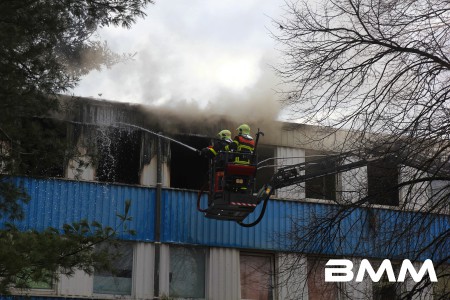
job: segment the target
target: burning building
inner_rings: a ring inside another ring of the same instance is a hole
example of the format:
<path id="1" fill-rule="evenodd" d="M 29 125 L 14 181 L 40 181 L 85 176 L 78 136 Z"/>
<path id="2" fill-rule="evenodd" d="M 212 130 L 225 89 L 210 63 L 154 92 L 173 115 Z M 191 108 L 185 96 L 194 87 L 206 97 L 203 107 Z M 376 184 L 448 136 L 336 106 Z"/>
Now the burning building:
<path id="1" fill-rule="evenodd" d="M 48 125 L 50 130 L 60 130 L 58 138 L 67 144 L 70 155 L 50 168 L 39 170 L 32 175 L 18 178 L 28 190 L 32 200 L 25 208 L 26 219 L 20 223 L 21 228 L 43 229 L 49 226 L 60 227 L 65 223 L 86 218 L 114 226 L 116 216 L 127 200 L 131 200 L 131 221 L 129 226 L 136 231 L 136 235 L 121 235 L 123 257 L 115 262 L 118 274 L 96 272 L 91 277 L 80 270 L 71 277 L 62 276 L 59 281 L 49 285 L 38 285 L 25 293 L 33 298 L 129 299 L 293 299 L 393 299 L 413 289 L 415 283 L 372 282 L 369 277 L 360 282 L 336 283 L 324 282 L 325 261 L 334 257 L 348 257 L 357 266 L 364 257 L 379 262 L 387 256 L 399 260 L 409 258 L 419 262 L 429 258 L 440 260 L 446 255 L 433 246 L 422 253 L 414 253 L 414 244 L 424 242 L 429 237 L 448 233 L 448 214 L 431 214 L 420 219 L 426 226 L 418 225 L 412 214 L 418 205 L 410 206 L 406 215 L 399 208 L 405 206 L 401 192 L 392 190 L 402 179 L 401 169 L 397 166 L 373 163 L 336 172 L 325 172 L 320 176 L 311 176 L 310 180 L 278 188 L 268 202 L 265 216 L 257 226 L 245 228 L 235 222 L 207 219 L 196 207 L 198 192 L 208 180 L 209 161 L 194 151 L 210 145 L 215 134 L 224 128 L 235 129 L 239 122 L 223 116 L 206 116 L 185 111 L 175 113 L 169 110 L 146 108 L 142 106 L 87 99 L 61 99 L 68 112 L 54 117 L 57 121 Z M 341 148 L 346 132 L 267 120 L 245 120 L 253 129 L 260 128 L 265 132 L 258 147 L 258 160 L 263 163 L 256 176 L 256 190 L 271 180 L 272 176 L 285 166 L 311 162 L 297 175 L 302 176 L 336 168 L 342 161 L 332 160 L 316 161 Z M 304 226 L 312 226 L 325 217 L 336 212 L 343 203 L 350 203 L 354 192 L 370 194 L 381 186 L 392 192 L 378 195 L 369 208 L 353 206 L 338 227 L 332 224 L 323 231 L 317 231 L 315 237 L 298 234 Z M 426 230 L 425 236 L 414 241 L 400 240 L 404 244 L 385 248 L 389 242 L 400 241 L 396 233 L 414 222 L 417 234 Z M 439 294 L 443 289 L 442 281 L 423 289 L 424 298 Z M 260 206 L 248 218 L 250 223 L 262 212 Z M 424 206 L 428 200 L 419 199 Z M 356 190 L 352 187 L 356 184 L 361 186 Z"/>

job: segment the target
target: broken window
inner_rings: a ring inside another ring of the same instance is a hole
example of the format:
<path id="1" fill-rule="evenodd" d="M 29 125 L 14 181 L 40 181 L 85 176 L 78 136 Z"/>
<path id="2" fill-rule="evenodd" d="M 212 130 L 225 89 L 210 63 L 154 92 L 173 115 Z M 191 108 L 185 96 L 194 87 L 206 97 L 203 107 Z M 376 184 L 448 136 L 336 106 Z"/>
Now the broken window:
<path id="1" fill-rule="evenodd" d="M 178 247 L 174 246 L 170 248 L 170 262 L 169 285 L 169 293 L 170 297 L 178 298 L 201 299 L 205 299 L 205 285 L 206 263 L 206 250 L 202 248 L 188 247 Z"/>
<path id="2" fill-rule="evenodd" d="M 63 121 L 41 118 L 43 119 L 22 119 L 19 126 L 22 127 L 21 132 L 26 132 L 26 137 L 18 137 L 20 146 L 19 151 L 11 154 L 18 156 L 15 160 L 18 164 L 18 169 L 20 174 L 35 176 L 56 177 L 64 177 L 64 166 L 66 158 L 67 142 L 67 124 Z"/>
<path id="3" fill-rule="evenodd" d="M 310 179 L 305 182 L 305 194 L 306 198 L 332 200 L 336 200 L 336 192 L 337 174 L 330 174 L 328 175 L 320 176 Z M 312 150 L 305 150 L 305 162 L 307 163 L 305 173 L 305 175 L 323 174 L 327 170 L 333 170 L 335 167 L 337 162 L 333 159 L 327 159 L 326 153 Z"/>
<path id="4" fill-rule="evenodd" d="M 399 170 L 397 165 L 384 161 L 379 161 L 375 162 L 372 162 L 367 165 L 368 183 L 368 190 L 369 202 L 373 204 L 387 205 L 394 206 L 398 206 L 399 204 L 398 181 L 399 183 Z"/>
<path id="5" fill-rule="evenodd" d="M 269 300 L 273 299 L 273 287 L 274 283 L 273 278 L 273 256 L 269 255 L 259 254 L 241 253 L 240 258 L 240 270 L 241 292 L 241 299 L 248 299 Z"/>
<path id="6" fill-rule="evenodd" d="M 97 180 L 101 181 L 131 184 L 139 184 L 140 153 L 141 147 L 141 131 L 131 131 L 121 130 L 117 128 L 109 128 L 107 129 L 98 129 L 99 133 L 97 137 L 98 153 L 98 158 L 96 174 Z"/>
<path id="7" fill-rule="evenodd" d="M 171 153 L 170 170 L 170 177 L 171 187 L 178 188 L 200 190 L 208 181 L 208 174 L 209 168 L 208 163 L 208 159 L 201 157 L 198 153 L 172 141 L 170 144 Z M 183 135 L 184 136 L 175 136 L 175 139 L 189 146 L 199 150 L 211 144 L 210 139 L 203 137 Z"/>

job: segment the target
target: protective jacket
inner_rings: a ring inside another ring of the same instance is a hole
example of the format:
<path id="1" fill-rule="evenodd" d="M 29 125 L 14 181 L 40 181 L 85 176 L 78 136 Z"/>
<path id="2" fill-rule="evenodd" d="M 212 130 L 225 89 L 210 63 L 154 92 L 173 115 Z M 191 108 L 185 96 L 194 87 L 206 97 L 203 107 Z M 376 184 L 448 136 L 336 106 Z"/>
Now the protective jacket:
<path id="1" fill-rule="evenodd" d="M 224 139 L 220 140 L 216 140 L 213 145 L 207 147 L 203 149 L 202 150 L 202 154 L 207 157 L 209 158 L 213 158 L 221 151 L 230 151 L 230 145 L 232 142 L 231 140 L 227 139 Z"/>
<path id="2" fill-rule="evenodd" d="M 237 135 L 234 139 L 233 144 L 229 147 L 237 152 L 235 159 L 235 163 L 245 164 L 249 164 L 250 162 L 251 154 L 253 153 L 255 146 L 255 142 L 253 138 L 249 135 L 245 134 L 241 135 Z"/>

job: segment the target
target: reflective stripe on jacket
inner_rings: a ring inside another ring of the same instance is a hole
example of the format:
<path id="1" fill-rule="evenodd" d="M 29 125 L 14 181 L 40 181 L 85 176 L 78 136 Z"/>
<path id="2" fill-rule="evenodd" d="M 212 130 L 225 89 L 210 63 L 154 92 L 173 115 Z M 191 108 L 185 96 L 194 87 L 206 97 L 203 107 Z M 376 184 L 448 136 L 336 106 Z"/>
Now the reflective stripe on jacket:
<path id="1" fill-rule="evenodd" d="M 239 152 L 254 152 L 255 142 L 251 136 L 247 135 L 239 135 L 237 136 L 236 136 L 233 142 L 236 144 L 236 150 Z"/>
<path id="2" fill-rule="evenodd" d="M 232 148 L 235 148 L 237 152 L 241 152 L 241 154 L 237 154 L 235 158 L 235 163 L 240 164 L 249 164 L 251 159 L 251 154 L 253 153 L 255 146 L 255 142 L 251 136 L 247 135 L 239 135 L 237 136 L 236 136 L 233 142 L 236 146 Z"/>

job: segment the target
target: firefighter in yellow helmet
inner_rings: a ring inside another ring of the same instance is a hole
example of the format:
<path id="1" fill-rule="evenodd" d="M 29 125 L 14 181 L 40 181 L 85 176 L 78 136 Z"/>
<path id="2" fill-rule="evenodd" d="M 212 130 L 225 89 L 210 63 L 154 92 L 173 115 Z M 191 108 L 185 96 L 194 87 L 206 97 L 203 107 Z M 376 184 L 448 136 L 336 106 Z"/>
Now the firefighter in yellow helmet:
<path id="1" fill-rule="evenodd" d="M 232 143 L 229 148 L 239 153 L 235 157 L 235 163 L 244 164 L 249 164 L 251 156 L 253 153 L 255 146 L 255 141 L 250 134 L 250 127 L 246 124 L 241 124 L 237 129 L 237 135 L 234 139 Z"/>
<path id="2" fill-rule="evenodd" d="M 214 141 L 213 145 L 207 147 L 202 149 L 201 152 L 202 156 L 209 158 L 213 158 L 221 151 L 230 151 L 230 145 L 232 142 L 231 136 L 231 132 L 230 131 L 225 129 L 226 130 L 221 130 L 217 135 L 218 139 Z"/>

